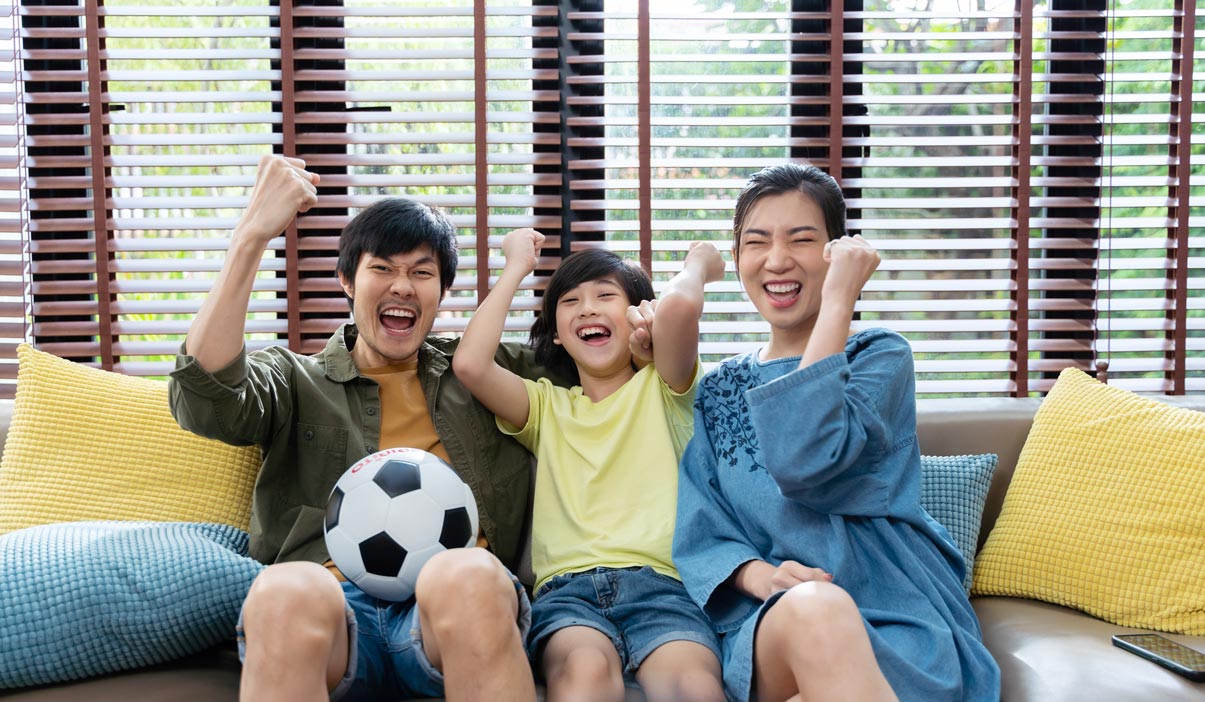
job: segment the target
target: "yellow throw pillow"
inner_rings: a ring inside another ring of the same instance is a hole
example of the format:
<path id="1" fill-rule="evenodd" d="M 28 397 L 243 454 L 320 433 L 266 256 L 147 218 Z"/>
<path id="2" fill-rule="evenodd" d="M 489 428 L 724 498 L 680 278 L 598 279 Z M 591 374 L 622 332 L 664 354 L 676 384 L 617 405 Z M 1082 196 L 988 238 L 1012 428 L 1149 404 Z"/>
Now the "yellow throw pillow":
<path id="1" fill-rule="evenodd" d="M 169 413 L 166 382 L 125 376 L 76 364 L 22 344 L 18 349 L 19 365 L 16 401 L 0 467 L 0 534 L 40 524 L 82 520 L 128 520 L 213 522 L 248 530 L 252 488 L 261 462 L 259 449 L 234 447 L 181 430 Z"/>
<path id="2" fill-rule="evenodd" d="M 999 517 L 974 565 L 973 594 L 1024 597 L 1071 607 L 1118 625 L 1197 635 L 1205 634 L 1205 413 L 1172 406 L 1100 383 L 1076 369 L 1064 370 L 1038 411 L 1022 451 Z"/>

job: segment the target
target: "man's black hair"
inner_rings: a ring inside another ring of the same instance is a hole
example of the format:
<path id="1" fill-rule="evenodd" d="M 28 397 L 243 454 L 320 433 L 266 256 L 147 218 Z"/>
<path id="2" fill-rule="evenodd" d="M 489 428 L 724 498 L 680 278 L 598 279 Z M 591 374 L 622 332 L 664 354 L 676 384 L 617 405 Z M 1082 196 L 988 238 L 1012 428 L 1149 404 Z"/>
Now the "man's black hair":
<path id="1" fill-rule="evenodd" d="M 440 210 L 407 198 L 392 197 L 380 201 L 361 211 L 343 229 L 339 243 L 338 273 L 354 286 L 356 271 L 364 254 L 385 258 L 413 251 L 424 246 L 429 247 L 439 263 L 440 282 L 442 294 L 446 294 L 454 280 L 457 267 L 458 253 L 455 229 L 448 217 Z"/>

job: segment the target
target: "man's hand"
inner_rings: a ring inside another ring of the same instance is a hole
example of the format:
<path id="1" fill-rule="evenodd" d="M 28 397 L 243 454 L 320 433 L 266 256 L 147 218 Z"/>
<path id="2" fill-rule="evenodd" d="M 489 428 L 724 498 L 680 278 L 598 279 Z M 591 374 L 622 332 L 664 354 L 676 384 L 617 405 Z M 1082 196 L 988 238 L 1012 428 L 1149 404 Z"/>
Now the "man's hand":
<path id="1" fill-rule="evenodd" d="M 546 237 L 535 229 L 524 228 L 511 231 L 506 235 L 502 243 L 502 251 L 506 261 L 505 267 L 518 272 L 525 276 L 535 270 L 541 249 Z"/>
<path id="2" fill-rule="evenodd" d="M 247 208 L 235 228 L 235 236 L 263 246 L 269 241 L 282 233 L 298 213 L 307 211 L 317 203 L 316 187 L 319 181 L 319 175 L 305 170 L 305 161 L 298 159 L 266 154 L 259 162 L 256 179 Z"/>
<path id="3" fill-rule="evenodd" d="M 631 329 L 629 340 L 629 348 L 638 365 L 642 367 L 653 361 L 652 334 L 653 325 L 657 304 L 657 300 L 643 301 L 637 306 L 629 306 L 626 313 L 626 317 Z"/>
<path id="4" fill-rule="evenodd" d="M 844 302 L 852 305 L 860 295 L 863 288 L 879 265 L 881 259 L 876 249 L 872 246 L 860 235 L 842 237 L 828 242 L 824 250 L 824 258 L 830 265 L 822 287 L 822 300 Z"/>

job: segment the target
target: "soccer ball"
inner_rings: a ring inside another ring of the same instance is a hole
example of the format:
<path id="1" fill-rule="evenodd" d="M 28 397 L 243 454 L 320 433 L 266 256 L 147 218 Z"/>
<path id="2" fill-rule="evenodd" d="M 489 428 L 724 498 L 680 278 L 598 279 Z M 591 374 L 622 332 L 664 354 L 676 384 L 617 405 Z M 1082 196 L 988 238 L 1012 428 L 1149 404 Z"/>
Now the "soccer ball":
<path id="1" fill-rule="evenodd" d="M 385 600 L 402 601 L 413 596 L 419 571 L 430 557 L 447 549 L 471 546 L 475 543 L 478 529 L 478 511 L 473 495 L 468 487 L 444 460 L 425 451 L 411 448 L 392 448 L 372 454 L 352 465 L 337 481 L 328 500 L 324 522 L 325 541 L 332 560 L 347 579 L 369 594 Z"/>

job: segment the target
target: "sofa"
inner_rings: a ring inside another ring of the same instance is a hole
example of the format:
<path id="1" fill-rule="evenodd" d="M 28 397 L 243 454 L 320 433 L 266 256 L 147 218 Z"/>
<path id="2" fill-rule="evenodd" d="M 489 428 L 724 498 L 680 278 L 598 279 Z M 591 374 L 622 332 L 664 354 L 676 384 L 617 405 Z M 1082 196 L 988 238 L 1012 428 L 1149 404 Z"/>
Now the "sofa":
<path id="1" fill-rule="evenodd" d="M 1122 699 L 1172 701 L 1205 700 L 1205 683 L 1193 683 L 1110 644 L 1112 634 L 1136 630 L 1109 623 L 1075 610 L 1032 600 L 1009 597 L 974 597 L 971 602 L 979 616 L 986 644 L 1001 667 L 1004 702 L 1072 702 Z M 996 522 L 1018 458 L 1042 399 L 973 398 L 918 401 L 918 430 L 921 452 L 928 455 L 997 454 L 1000 459 L 987 496 L 980 532 L 981 545 Z M 212 702 L 237 699 L 239 665 L 232 643 L 167 664 L 76 682 L 0 692 L 1 700 L 119 702 L 142 700 Z M 1205 395 L 1160 398 L 1170 404 L 1205 411 Z M 1205 636 L 1166 634 L 1170 638 L 1205 652 Z M 13 407 L 11 402 L 0 404 L 0 430 L 6 432 Z"/>

